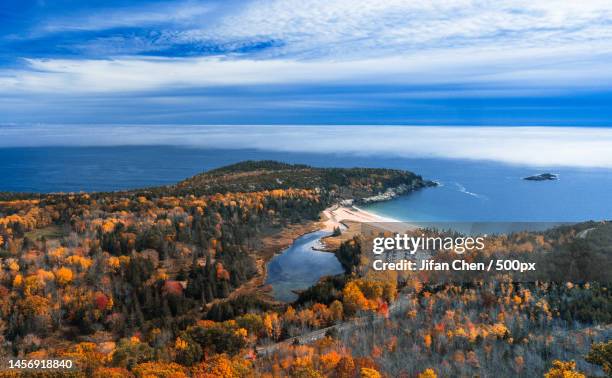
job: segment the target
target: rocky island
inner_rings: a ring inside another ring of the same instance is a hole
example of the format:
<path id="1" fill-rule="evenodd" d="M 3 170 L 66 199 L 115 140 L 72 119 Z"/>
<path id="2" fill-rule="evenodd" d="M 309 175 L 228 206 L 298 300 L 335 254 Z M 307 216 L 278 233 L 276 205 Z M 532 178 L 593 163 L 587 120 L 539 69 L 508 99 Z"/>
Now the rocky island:
<path id="1" fill-rule="evenodd" d="M 525 180 L 532 181 L 546 181 L 557 180 L 558 178 L 559 177 L 555 174 L 549 173 L 541 173 L 543 174 L 534 175 L 522 178 Z"/>

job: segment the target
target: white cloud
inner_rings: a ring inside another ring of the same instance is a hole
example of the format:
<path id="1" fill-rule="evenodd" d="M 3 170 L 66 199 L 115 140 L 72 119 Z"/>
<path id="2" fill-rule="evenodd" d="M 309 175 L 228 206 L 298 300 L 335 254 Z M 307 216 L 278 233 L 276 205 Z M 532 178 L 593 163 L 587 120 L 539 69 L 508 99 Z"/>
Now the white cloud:
<path id="1" fill-rule="evenodd" d="M 562 2 L 550 0 L 532 1 L 441 0 L 433 1 L 378 0 L 260 0 L 248 2 L 199 28 L 193 28 L 177 35 L 178 40 L 186 41 L 247 39 L 256 37 L 284 41 L 283 47 L 271 50 L 270 54 L 310 57 L 360 57 L 384 54 L 412 53 L 421 49 L 450 48 L 461 46 L 483 47 L 502 44 L 506 48 L 546 47 L 565 45 L 574 42 L 588 42 L 606 39 L 609 43 L 612 34 L 609 21 L 612 17 L 612 5 L 609 1 L 593 0 L 579 2 Z"/>
<path id="2" fill-rule="evenodd" d="M 27 59 L 28 69 L 0 73 L 0 93 L 94 93 L 180 89 L 196 87 L 291 84 L 374 84 L 414 85 L 459 84 L 495 85 L 497 89 L 515 88 L 528 90 L 549 89 L 604 88 L 612 84 L 612 67 L 608 63 L 612 55 L 612 47 L 601 43 L 596 54 L 592 52 L 592 47 L 570 46 L 554 48 L 533 48 L 516 51 L 498 49 L 486 51 L 472 48 L 456 49 L 449 51 L 425 51 L 412 54 L 355 60 L 229 59 L 221 57 L 193 58 L 148 58 L 132 57 L 103 60 Z M 590 60 L 583 60 L 588 53 Z"/>
<path id="3" fill-rule="evenodd" d="M 0 147 L 19 146 L 76 145 L 94 146 L 123 145 L 177 145 L 210 148 L 240 149 L 245 148 L 288 152 L 331 153 L 412 157 L 456 158 L 500 161 L 506 163 L 548 167 L 559 166 L 612 168 L 612 129 L 604 128 L 507 127 L 414 127 L 392 126 L 214 126 L 161 125 L 151 126 L 77 126 L 0 126 Z"/>
<path id="4" fill-rule="evenodd" d="M 129 27 L 133 28 L 163 24 L 188 24 L 207 15 L 216 8 L 212 5 L 189 1 L 181 3 L 152 5 L 144 7 L 129 7 L 117 9 L 107 9 L 99 10 L 94 13 L 79 13 L 64 17 L 51 19 L 43 22 L 34 29 L 33 35 L 39 35 L 43 33 L 53 33 L 69 31 L 87 31 L 102 30 L 123 27 Z"/>
<path id="5" fill-rule="evenodd" d="M 272 47 L 244 54 L 202 58 L 150 58 L 105 56 L 106 60 L 84 59 L 28 59 L 26 68 L 0 71 L 0 92 L 69 93 L 115 92 L 232 85 L 285 84 L 378 84 L 426 85 L 431 84 L 460 84 L 497 85 L 499 89 L 514 87 L 532 94 L 544 89 L 609 87 L 612 79 L 610 64 L 612 53 L 612 5 L 609 0 L 593 0 L 578 2 L 543 0 L 494 1 L 470 0 L 408 1 L 404 0 L 255 0 L 229 3 L 191 1 L 158 5 L 154 7 L 121 9 L 42 22 L 42 31 L 94 30 L 124 26 L 134 27 L 169 23 L 176 27 L 158 27 L 164 46 L 187 43 L 233 44 L 248 41 L 281 41 Z M 82 51 L 100 50 L 105 54 L 123 50 L 116 45 L 125 44 L 125 51 L 137 51 L 139 47 L 151 49 L 152 45 L 137 35 L 132 43 L 127 36 L 92 42 L 91 50 L 80 44 Z"/>

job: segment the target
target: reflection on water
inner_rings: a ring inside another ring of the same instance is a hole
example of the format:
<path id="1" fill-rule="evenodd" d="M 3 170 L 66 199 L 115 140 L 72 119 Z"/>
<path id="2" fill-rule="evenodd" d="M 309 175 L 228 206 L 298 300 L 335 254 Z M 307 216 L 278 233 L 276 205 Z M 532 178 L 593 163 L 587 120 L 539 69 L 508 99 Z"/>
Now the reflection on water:
<path id="1" fill-rule="evenodd" d="M 297 290 L 303 290 L 313 285 L 323 276 L 332 275 L 343 273 L 343 268 L 333 253 L 323 252 L 314 250 L 313 247 L 320 245 L 320 239 L 330 233 L 323 231 L 318 231 L 307 234 L 295 240 L 292 246 L 273 258 L 267 265 L 267 277 L 266 284 L 271 284 L 273 289 L 273 294 L 276 300 L 289 302 L 297 299 L 297 295 L 292 291 Z"/>

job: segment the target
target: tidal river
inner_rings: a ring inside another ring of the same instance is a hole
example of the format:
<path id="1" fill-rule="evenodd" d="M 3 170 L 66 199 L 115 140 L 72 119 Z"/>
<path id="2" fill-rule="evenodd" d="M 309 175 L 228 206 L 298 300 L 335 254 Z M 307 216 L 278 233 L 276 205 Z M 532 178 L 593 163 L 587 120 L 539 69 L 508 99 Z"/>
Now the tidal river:
<path id="1" fill-rule="evenodd" d="M 295 240 L 293 244 L 271 260 L 267 266 L 267 277 L 266 284 L 272 285 L 274 298 L 281 301 L 290 302 L 296 300 L 297 296 L 293 291 L 306 289 L 314 284 L 323 276 L 340 274 L 344 272 L 343 268 L 333 253 L 317 251 L 312 248 L 320 245 L 320 239 L 331 233 L 324 231 L 318 231 L 306 234 Z"/>

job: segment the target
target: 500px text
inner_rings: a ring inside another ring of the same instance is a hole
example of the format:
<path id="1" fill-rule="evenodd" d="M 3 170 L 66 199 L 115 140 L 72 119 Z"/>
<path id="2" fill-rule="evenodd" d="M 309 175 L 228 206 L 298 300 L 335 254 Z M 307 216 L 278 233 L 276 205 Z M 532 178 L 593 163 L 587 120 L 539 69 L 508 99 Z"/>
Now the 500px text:
<path id="1" fill-rule="evenodd" d="M 487 263 L 483 262 L 470 262 L 463 260 L 454 260 L 450 263 L 446 262 L 437 262 L 434 260 L 425 259 L 420 261 L 402 260 L 394 262 L 385 262 L 381 260 L 373 260 L 373 269 L 379 271 L 385 270 L 408 271 L 499 271 L 508 271 L 523 272 L 536 270 L 536 264 L 532 263 L 522 262 L 518 260 L 491 260 Z"/>

